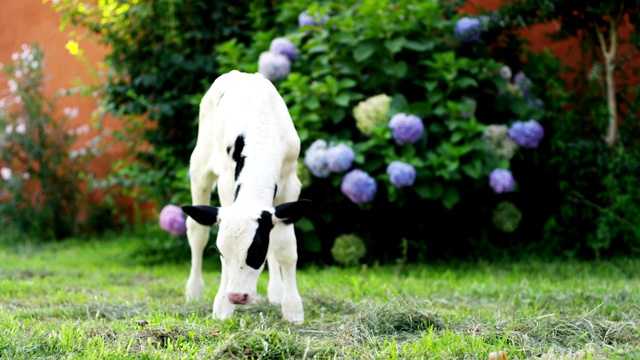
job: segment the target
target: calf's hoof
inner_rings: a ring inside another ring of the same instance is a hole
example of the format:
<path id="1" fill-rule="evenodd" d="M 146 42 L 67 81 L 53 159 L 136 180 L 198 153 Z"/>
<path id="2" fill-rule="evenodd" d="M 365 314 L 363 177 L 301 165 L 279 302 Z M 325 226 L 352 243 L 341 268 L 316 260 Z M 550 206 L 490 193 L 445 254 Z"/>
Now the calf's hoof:
<path id="1" fill-rule="evenodd" d="M 196 280 L 188 279 L 186 286 L 186 302 L 199 301 L 203 299 L 205 285 L 203 280 Z"/>
<path id="2" fill-rule="evenodd" d="M 288 301 L 284 300 L 282 304 L 282 310 L 283 318 L 287 321 L 293 324 L 298 325 L 303 323 L 304 319 L 304 312 L 301 300 L 295 301 L 297 300 Z"/>

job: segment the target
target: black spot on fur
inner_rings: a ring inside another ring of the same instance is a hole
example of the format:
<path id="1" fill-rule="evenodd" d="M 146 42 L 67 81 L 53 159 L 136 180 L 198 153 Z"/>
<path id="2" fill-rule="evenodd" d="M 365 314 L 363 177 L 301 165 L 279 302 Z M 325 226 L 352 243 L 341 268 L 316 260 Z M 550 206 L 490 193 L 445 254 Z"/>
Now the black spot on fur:
<path id="1" fill-rule="evenodd" d="M 240 134 L 236 139 L 233 149 L 232 159 L 236 162 L 235 173 L 235 180 L 237 180 L 244 166 L 246 156 L 243 156 L 242 153 L 245 143 L 244 139 L 244 135 Z"/>
<path id="2" fill-rule="evenodd" d="M 226 93 L 222 93 L 222 94 L 218 100 L 218 104 L 219 106 L 220 101 L 225 94 Z"/>
<path id="3" fill-rule="evenodd" d="M 277 194 L 277 190 L 278 190 L 277 184 L 275 184 L 275 186 L 273 198 L 275 199 Z"/>
<path id="4" fill-rule="evenodd" d="M 265 263 L 269 244 L 269 238 L 270 232 L 273 228 L 272 215 L 269 211 L 263 211 L 258 221 L 258 227 L 252 243 L 248 250 L 246 261 L 247 265 L 255 269 L 258 269 Z"/>
<path id="5" fill-rule="evenodd" d="M 234 202 L 237 198 L 241 188 L 241 184 L 238 184 L 235 191 L 234 200 Z"/>
<path id="6" fill-rule="evenodd" d="M 230 155 L 231 155 L 231 152 L 232 146 L 228 146 L 226 149 L 227 154 Z"/>

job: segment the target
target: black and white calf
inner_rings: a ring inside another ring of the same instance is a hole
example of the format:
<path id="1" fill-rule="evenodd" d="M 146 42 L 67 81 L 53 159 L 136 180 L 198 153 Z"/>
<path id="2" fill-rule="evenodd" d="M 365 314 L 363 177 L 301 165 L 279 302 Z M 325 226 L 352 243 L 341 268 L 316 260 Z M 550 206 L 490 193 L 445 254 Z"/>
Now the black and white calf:
<path id="1" fill-rule="evenodd" d="M 246 304 L 255 298 L 258 278 L 267 260 L 269 273 L 268 300 L 281 305 L 284 319 L 293 323 L 301 323 L 304 318 L 302 301 L 297 288 L 296 277 L 297 249 L 293 223 L 302 218 L 312 203 L 307 200 L 298 200 L 301 187 L 297 174 L 297 161 L 300 149 L 300 142 L 285 103 L 271 82 L 259 74 L 249 74 L 233 71 L 217 78 L 200 103 L 199 126 L 197 143 L 190 160 L 191 190 L 193 206 L 182 206 L 187 215 L 187 234 L 192 254 L 192 266 L 186 286 L 187 301 L 200 299 L 205 291 L 202 275 L 202 256 L 209 237 L 209 226 L 219 223 L 218 236 L 216 242 L 222 261 L 221 283 L 213 304 L 213 315 L 221 319 L 232 317 L 236 304 Z M 221 207 L 209 207 L 212 188 L 217 185 Z"/>

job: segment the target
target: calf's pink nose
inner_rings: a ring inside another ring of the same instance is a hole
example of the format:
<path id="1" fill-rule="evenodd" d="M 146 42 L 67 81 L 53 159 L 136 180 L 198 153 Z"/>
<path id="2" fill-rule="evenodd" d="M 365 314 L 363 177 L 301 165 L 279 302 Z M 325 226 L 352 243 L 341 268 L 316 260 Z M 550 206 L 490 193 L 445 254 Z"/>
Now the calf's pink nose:
<path id="1" fill-rule="evenodd" d="M 228 293 L 227 296 L 228 300 L 233 304 L 239 304 L 243 305 L 248 303 L 249 298 L 249 294 L 232 293 Z"/>

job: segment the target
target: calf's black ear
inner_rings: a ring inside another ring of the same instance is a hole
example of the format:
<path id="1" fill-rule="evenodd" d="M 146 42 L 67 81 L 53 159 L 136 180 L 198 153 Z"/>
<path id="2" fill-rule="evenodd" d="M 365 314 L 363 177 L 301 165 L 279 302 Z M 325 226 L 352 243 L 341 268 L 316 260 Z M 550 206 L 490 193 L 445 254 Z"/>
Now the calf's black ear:
<path id="1" fill-rule="evenodd" d="M 219 220 L 219 208 L 205 205 L 201 205 L 193 206 L 187 205 L 182 207 L 183 212 L 192 218 L 197 222 L 202 225 L 209 226 L 216 224 Z"/>
<path id="2" fill-rule="evenodd" d="M 273 219 L 273 223 L 279 222 L 283 222 L 286 224 L 291 224 L 296 222 L 300 220 L 307 212 L 310 208 L 312 204 L 310 200 L 302 199 L 300 200 L 281 204 L 275 207 L 275 211 Z"/>

